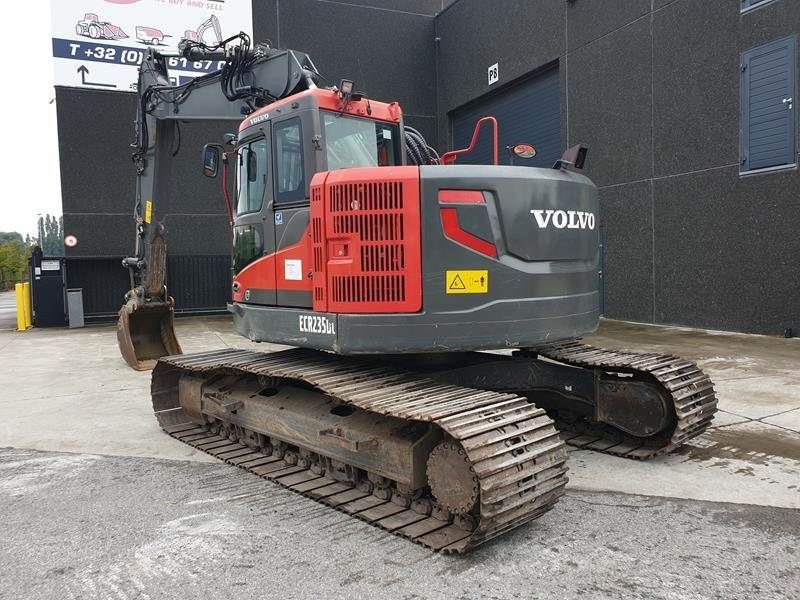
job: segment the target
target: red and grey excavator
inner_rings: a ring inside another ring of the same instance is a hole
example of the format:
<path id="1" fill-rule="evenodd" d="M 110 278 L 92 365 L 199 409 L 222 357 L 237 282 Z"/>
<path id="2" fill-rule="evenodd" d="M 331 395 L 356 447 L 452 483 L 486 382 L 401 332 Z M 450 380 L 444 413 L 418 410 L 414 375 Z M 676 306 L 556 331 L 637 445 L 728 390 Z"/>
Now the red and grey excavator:
<path id="1" fill-rule="evenodd" d="M 484 165 L 455 164 L 468 149 L 438 155 L 404 120 L 400 105 L 372 100 L 347 81 L 327 88 L 306 53 L 255 45 L 242 33 L 215 46 L 185 39 L 180 50 L 187 60 L 221 60 L 221 70 L 179 86 L 170 82 L 167 57 L 151 48 L 140 70 L 136 144 L 136 252 L 122 262 L 131 272 L 131 290 L 119 316 L 118 337 L 122 355 L 133 368 L 152 370 L 152 402 L 160 426 L 175 438 L 297 492 L 435 550 L 459 553 L 542 515 L 565 493 L 567 444 L 640 460 L 668 452 L 707 429 L 717 407 L 712 381 L 693 363 L 675 356 L 614 351 L 583 345 L 578 339 L 598 328 L 598 192 L 581 170 L 586 148 L 572 148 L 550 169 L 496 164 Z M 170 212 L 170 180 L 178 122 L 240 119 L 239 132 L 204 148 L 203 174 L 220 178 L 232 229 L 231 311 L 236 331 L 251 341 L 280 343 L 294 348 L 269 354 L 233 348 L 183 355 L 173 329 L 174 304 L 167 291 L 164 217 Z M 521 157 L 532 156 L 534 148 L 524 143 L 512 150 Z"/>

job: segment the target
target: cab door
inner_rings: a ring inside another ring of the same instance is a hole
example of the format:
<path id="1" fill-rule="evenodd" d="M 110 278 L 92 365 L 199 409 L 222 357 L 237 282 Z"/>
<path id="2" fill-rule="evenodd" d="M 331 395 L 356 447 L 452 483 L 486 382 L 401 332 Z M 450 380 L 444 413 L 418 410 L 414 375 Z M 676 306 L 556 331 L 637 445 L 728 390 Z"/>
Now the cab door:
<path id="1" fill-rule="evenodd" d="M 237 283 L 241 287 L 242 301 L 252 304 L 275 305 L 277 301 L 274 264 L 271 259 L 275 251 L 275 236 L 273 206 L 272 150 L 270 140 L 270 124 L 266 122 L 258 135 L 240 142 L 236 158 L 237 201 L 233 241 L 233 273 Z"/>
<path id="2" fill-rule="evenodd" d="M 309 112 L 273 122 L 274 188 L 274 206 L 273 215 L 276 249 L 275 271 L 277 294 L 277 305 L 286 307 L 311 308 L 313 303 L 311 273 L 312 267 L 306 238 L 310 219 L 309 214 L 308 183 L 313 172 L 313 150 L 309 150 L 307 143 L 313 133 L 313 125 Z"/>

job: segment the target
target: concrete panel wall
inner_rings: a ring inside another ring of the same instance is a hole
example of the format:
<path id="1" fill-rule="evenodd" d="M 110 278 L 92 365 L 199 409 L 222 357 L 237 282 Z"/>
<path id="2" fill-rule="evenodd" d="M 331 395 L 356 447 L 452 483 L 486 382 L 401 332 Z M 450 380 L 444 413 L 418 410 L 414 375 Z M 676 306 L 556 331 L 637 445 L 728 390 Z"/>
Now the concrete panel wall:
<path id="1" fill-rule="evenodd" d="M 298 49 L 310 54 L 320 72 L 334 85 L 343 78 L 352 79 L 360 91 L 377 100 L 398 101 L 403 107 L 407 122 L 418 129 L 429 139 L 435 137 L 435 75 L 432 59 L 434 51 L 433 14 L 441 8 L 441 0 L 415 0 L 411 1 L 365 0 L 356 3 L 325 0 L 275 0 L 266 3 L 254 0 L 254 26 L 256 39 L 270 38 L 277 46 Z"/>
<path id="2" fill-rule="evenodd" d="M 77 247 L 67 249 L 67 257 L 110 256 L 116 257 L 129 254 L 133 249 L 133 211 L 135 191 L 135 169 L 131 159 L 131 144 L 134 134 L 135 95 L 127 93 L 57 88 L 59 146 L 62 182 L 62 200 L 65 233 L 75 235 L 79 241 Z M 170 242 L 170 251 L 187 255 L 229 254 L 230 234 L 218 180 L 205 179 L 200 173 L 200 159 L 204 143 L 221 140 L 223 133 L 236 130 L 236 121 L 211 124 L 180 124 L 180 145 L 174 166 L 174 179 L 170 190 L 171 208 L 166 220 Z"/>
<path id="3" fill-rule="evenodd" d="M 400 101 L 405 110 L 407 123 L 421 130 L 429 139 L 436 136 L 435 81 L 433 62 L 433 15 L 446 4 L 440 0 L 253 0 L 255 41 L 270 40 L 274 46 L 296 48 L 310 53 L 319 69 L 333 84 L 348 76 L 372 98 Z M 78 237 L 79 245 L 67 251 L 70 258 L 103 257 L 116 260 L 132 251 L 134 239 L 132 219 L 135 173 L 130 156 L 136 95 L 127 93 L 60 88 L 56 90 L 65 231 Z M 175 263 L 194 271 L 215 258 L 230 255 L 230 234 L 218 181 L 200 177 L 199 161 L 202 144 L 221 140 L 223 133 L 237 130 L 236 122 L 213 124 L 181 124 L 181 148 L 176 161 L 170 213 L 166 218 L 170 255 L 192 258 Z M 96 313 L 114 313 L 121 297 L 111 302 L 105 294 L 97 296 L 109 305 L 97 300 Z M 190 286 L 193 273 L 172 274 L 173 282 L 179 275 Z M 227 298 L 227 268 L 219 297 Z M 81 269 L 81 286 L 89 285 L 86 280 L 91 269 Z M 103 277 L 99 270 L 96 285 L 103 286 Z"/>
<path id="4" fill-rule="evenodd" d="M 741 53 L 755 46 L 800 31 L 800 4 L 786 0 L 777 0 L 749 13 L 740 14 L 739 3 L 728 0 L 646 0 L 592 1 L 458 0 L 436 17 L 439 146 L 449 142 L 449 112 L 489 91 L 485 68 L 499 61 L 500 81 L 496 88 L 557 59 L 565 91 L 562 109 L 563 146 L 583 141 L 590 146 L 587 171 L 601 189 L 601 222 L 605 235 L 605 309 L 608 316 L 630 320 L 778 334 L 788 327 L 800 330 L 800 289 L 793 257 L 797 257 L 800 176 L 797 171 L 748 177 L 739 176 L 739 65 Z"/>
<path id="5" fill-rule="evenodd" d="M 600 188 L 606 248 L 605 305 L 607 316 L 646 322 L 670 323 L 779 334 L 788 326 L 800 331 L 800 294 L 796 272 L 800 179 L 796 171 L 742 178 L 739 174 L 739 61 L 742 51 L 800 30 L 800 3 L 778 0 L 743 15 L 733 0 L 573 0 L 253 0 L 255 38 L 307 51 L 332 83 L 349 76 L 374 99 L 397 99 L 404 107 L 407 121 L 443 150 L 449 143 L 449 115 L 453 110 L 547 64 L 557 61 L 562 82 L 562 146 L 583 141 L 590 146 L 587 171 Z M 133 181 L 128 144 L 132 138 L 133 96 L 110 92 L 58 89 L 57 93 L 65 228 L 81 240 L 73 256 L 119 256 L 129 251 Z M 216 185 L 195 175 L 198 148 L 231 127 L 210 129 L 186 127 L 174 193 L 182 199 L 169 222 L 175 251 L 206 256 L 228 254 L 227 228 Z M 486 68 L 499 62 L 500 84 L 488 87 Z"/>

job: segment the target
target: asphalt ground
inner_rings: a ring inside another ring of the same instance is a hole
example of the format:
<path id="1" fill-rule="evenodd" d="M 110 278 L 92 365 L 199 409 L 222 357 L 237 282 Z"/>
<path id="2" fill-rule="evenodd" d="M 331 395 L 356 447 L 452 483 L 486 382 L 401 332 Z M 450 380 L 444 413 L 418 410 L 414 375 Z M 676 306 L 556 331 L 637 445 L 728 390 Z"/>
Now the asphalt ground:
<path id="1" fill-rule="evenodd" d="M 789 509 L 572 490 L 544 517 L 464 556 L 441 556 L 229 466 L 154 459 L 7 450 L 0 451 L 0 512 L 4 520 L 0 546 L 0 597 L 21 599 L 274 598 L 509 598 L 542 599 L 561 598 L 669 600 L 686 599 L 797 599 L 800 595 L 800 511 Z"/>
<path id="2" fill-rule="evenodd" d="M 675 353 L 697 361 L 714 379 L 722 409 L 710 430 L 675 453 L 642 463 L 582 450 L 570 451 L 568 493 L 547 515 L 462 557 L 438 555 L 229 466 L 172 439 L 158 429 L 149 404 L 149 374 L 133 372 L 120 360 L 112 325 L 22 332 L 0 331 L 0 573 L 0 598 L 495 598 L 800 599 L 800 371 L 800 341 L 605 321 L 589 342 L 612 348 Z M 227 317 L 178 319 L 178 335 L 187 352 L 231 346 L 271 351 L 279 346 L 251 343 L 233 334 Z"/>

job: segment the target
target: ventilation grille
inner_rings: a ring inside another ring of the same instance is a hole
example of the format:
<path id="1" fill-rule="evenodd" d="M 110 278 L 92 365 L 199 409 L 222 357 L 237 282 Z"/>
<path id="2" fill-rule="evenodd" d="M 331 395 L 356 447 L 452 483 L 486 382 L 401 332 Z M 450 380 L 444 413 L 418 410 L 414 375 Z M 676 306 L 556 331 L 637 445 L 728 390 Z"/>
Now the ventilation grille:
<path id="1" fill-rule="evenodd" d="M 379 245 L 363 245 L 360 252 L 361 270 L 365 272 L 396 272 L 403 271 L 405 267 L 405 257 L 404 246 L 401 244 L 381 244 Z"/>
<path id="2" fill-rule="evenodd" d="M 343 247 L 346 260 L 330 259 L 326 265 L 329 285 L 329 310 L 335 312 L 405 312 L 419 309 L 421 293 L 419 289 L 419 187 L 418 170 L 412 167 L 393 170 L 400 177 L 394 177 L 384 168 L 366 170 L 355 177 L 366 181 L 338 181 L 329 183 L 326 197 L 327 211 L 325 224 L 329 256 L 333 257 L 331 242 L 336 246 L 336 255 Z"/>
<path id="3" fill-rule="evenodd" d="M 326 298 L 325 266 L 324 249 L 325 240 L 324 227 L 324 209 L 322 186 L 317 185 L 311 187 L 311 241 L 313 269 L 312 273 L 313 289 L 313 305 L 320 307 L 319 310 L 325 310 Z"/>
<path id="4" fill-rule="evenodd" d="M 333 303 L 391 303 L 404 302 L 406 298 L 405 279 L 403 275 L 388 276 L 384 275 L 373 275 L 369 276 L 333 276 L 332 281 L 332 287 Z"/>
<path id="5" fill-rule="evenodd" d="M 331 186 L 330 193 L 330 212 L 365 211 L 377 211 L 396 210 L 403 211 L 403 183 L 398 181 L 385 181 L 383 182 L 336 184 Z"/>

